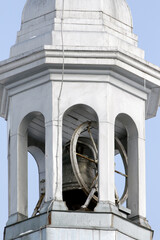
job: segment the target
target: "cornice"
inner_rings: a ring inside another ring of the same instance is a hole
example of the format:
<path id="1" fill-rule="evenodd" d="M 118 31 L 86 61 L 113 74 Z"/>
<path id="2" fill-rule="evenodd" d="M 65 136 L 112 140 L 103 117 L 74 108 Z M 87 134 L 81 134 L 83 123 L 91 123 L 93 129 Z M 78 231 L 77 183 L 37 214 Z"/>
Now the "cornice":
<path id="1" fill-rule="evenodd" d="M 130 55 L 120 49 L 116 48 L 78 48 L 74 49 L 65 47 L 64 55 L 65 69 L 65 74 L 96 75 L 106 75 L 108 74 L 120 76 L 120 80 L 123 81 L 130 86 L 135 88 L 148 95 L 146 107 L 147 111 L 146 114 L 146 118 L 154 116 L 157 110 L 159 99 L 160 77 L 160 68 L 144 60 L 132 55 Z M 6 117 L 4 104 L 9 102 L 7 98 L 8 94 L 6 93 L 11 86 L 23 85 L 24 79 L 28 79 L 33 76 L 40 73 L 44 73 L 46 70 L 53 74 L 61 74 L 62 68 L 63 57 L 61 48 L 50 46 L 44 46 L 43 48 L 39 48 L 34 51 L 6 60 L 0 63 L 0 76 L 1 94 L 0 98 L 1 104 L 1 116 Z M 154 102 L 154 108 L 152 111 L 150 102 Z M 4 93 L 4 88 L 6 92 Z"/>
<path id="2" fill-rule="evenodd" d="M 84 69 L 84 64 L 86 70 L 92 69 L 99 70 L 103 71 L 114 67 L 121 68 L 132 74 L 138 78 L 142 78 L 151 83 L 155 85 L 160 86 L 160 68 L 142 59 L 129 55 L 125 52 L 120 49 L 115 48 L 109 49 L 104 48 L 92 49 L 94 48 L 88 49 L 80 49 L 76 48 L 72 49 L 66 48 L 65 51 L 65 64 L 66 69 L 71 69 L 73 65 L 75 69 Z M 3 84 L 7 83 L 9 79 L 15 76 L 34 69 L 36 70 L 38 67 L 38 73 L 42 66 L 47 70 L 52 64 L 52 68 L 61 69 L 62 61 L 62 49 L 51 47 L 53 46 L 44 46 L 43 48 L 39 48 L 34 51 L 19 56 L 14 58 L 11 58 L 0 63 L 0 83 Z"/>

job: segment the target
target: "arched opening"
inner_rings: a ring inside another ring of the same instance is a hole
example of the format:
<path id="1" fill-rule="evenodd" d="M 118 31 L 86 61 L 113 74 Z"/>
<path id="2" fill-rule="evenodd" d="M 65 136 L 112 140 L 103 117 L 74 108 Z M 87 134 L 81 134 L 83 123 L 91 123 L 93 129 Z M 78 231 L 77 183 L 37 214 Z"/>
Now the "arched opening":
<path id="1" fill-rule="evenodd" d="M 137 177 L 138 171 L 138 133 L 136 125 L 131 117 L 126 114 L 120 114 L 116 117 L 115 124 L 115 201 L 117 205 L 122 205 L 132 210 L 133 212 L 133 206 L 135 206 L 137 201 L 136 193 L 137 195 L 138 193 L 138 181 Z M 117 145 L 116 140 L 116 138 L 119 142 L 119 146 Z"/>
<path id="2" fill-rule="evenodd" d="M 33 159 L 34 161 L 34 165 L 36 168 L 36 174 L 33 173 L 31 181 L 32 179 L 33 181 L 36 176 L 37 178 L 37 175 L 38 174 L 38 184 L 36 187 L 36 203 L 34 200 L 34 207 L 31 208 L 32 213 L 31 216 L 34 216 L 40 213 L 40 211 L 43 206 L 45 194 L 45 155 L 40 148 L 34 146 L 30 146 L 29 145 L 28 150 L 30 154 L 29 155 L 33 163 Z M 34 192 L 33 190 L 32 194 Z M 30 160 L 29 158 L 28 160 Z"/>
<path id="3" fill-rule="evenodd" d="M 21 204 L 26 210 L 26 216 L 34 216 L 39 214 L 41 208 L 44 200 L 45 190 L 45 160 L 44 156 L 45 152 L 45 132 L 44 117 L 41 113 L 37 112 L 32 112 L 25 117 L 22 121 L 19 128 L 18 139 L 18 144 L 19 148 L 18 151 L 18 155 L 20 162 L 20 166 L 19 173 L 22 177 L 21 187 L 21 191 L 23 191 L 21 199 Z"/>
<path id="4" fill-rule="evenodd" d="M 28 217 L 31 217 L 33 213 L 33 210 L 35 207 L 39 198 L 39 191 L 38 186 L 39 188 L 39 183 L 38 170 L 36 162 L 32 155 L 29 152 L 28 155 Z"/>
<path id="5" fill-rule="evenodd" d="M 93 210 L 97 204 L 98 198 L 98 119 L 97 115 L 94 110 L 90 107 L 86 105 L 79 104 L 72 107 L 66 111 L 63 117 L 63 133 L 62 137 L 63 141 L 63 199 L 66 203 L 69 210 Z"/>
<path id="6" fill-rule="evenodd" d="M 115 123 L 115 203 L 118 205 L 124 205 L 126 208 L 126 201 L 128 197 L 128 165 L 127 146 L 127 131 L 125 126 L 123 123 L 123 121 L 119 120 L 119 117 L 117 117 Z"/>

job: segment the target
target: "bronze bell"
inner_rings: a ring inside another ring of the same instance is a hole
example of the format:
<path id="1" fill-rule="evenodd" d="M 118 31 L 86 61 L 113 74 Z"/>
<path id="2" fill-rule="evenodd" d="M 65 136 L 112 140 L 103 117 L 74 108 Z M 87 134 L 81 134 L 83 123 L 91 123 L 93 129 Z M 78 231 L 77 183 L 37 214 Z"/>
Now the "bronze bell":
<path id="1" fill-rule="evenodd" d="M 66 203 L 69 210 L 79 210 L 86 200 L 87 196 L 87 192 L 85 195 L 85 189 L 82 189 L 82 188 L 78 182 L 73 170 L 71 163 L 70 156 L 70 142 L 65 145 L 63 153 L 63 199 Z M 79 168 L 80 173 L 85 183 L 89 189 L 90 189 L 94 179 L 95 179 L 97 171 L 97 165 L 93 162 L 87 160 L 90 159 L 94 159 L 94 154 L 91 148 L 90 147 L 92 144 L 89 138 L 81 137 L 78 140 L 76 149 L 77 155 L 77 160 Z M 89 205 L 89 210 L 93 210 L 96 204 L 94 200 L 94 198 Z"/>

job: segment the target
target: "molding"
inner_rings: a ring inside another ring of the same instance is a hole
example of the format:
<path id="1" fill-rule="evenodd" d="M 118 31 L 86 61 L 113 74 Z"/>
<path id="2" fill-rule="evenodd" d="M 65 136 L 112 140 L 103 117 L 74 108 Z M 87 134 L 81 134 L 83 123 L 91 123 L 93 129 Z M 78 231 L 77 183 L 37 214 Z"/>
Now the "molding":
<path id="1" fill-rule="evenodd" d="M 65 49 L 65 64 L 68 71 L 73 65 L 75 70 L 77 65 L 77 69 L 99 70 L 105 70 L 113 68 L 121 69 L 132 74 L 131 77 L 137 77 L 137 80 L 141 78 L 145 79 L 151 83 L 155 85 L 160 86 L 160 68 L 151 64 L 147 62 L 142 59 L 127 54 L 127 53 L 116 48 L 110 49 L 103 48 L 91 49 L 87 48 L 79 49 L 73 48 L 75 49 Z M 57 70 L 61 71 L 62 57 L 62 50 L 59 46 L 59 49 L 52 46 L 44 46 L 44 48 L 39 48 L 34 51 L 32 51 L 14 58 L 10 58 L 9 60 L 3 61 L 0 64 L 0 82 L 3 83 L 3 81 L 7 82 L 16 75 L 24 73 L 28 70 L 35 69 L 35 73 L 38 67 L 44 67 L 43 70 L 48 69 L 48 65 L 55 66 Z M 83 65 L 86 65 L 85 69 Z"/>
<path id="2" fill-rule="evenodd" d="M 146 108 L 146 119 L 155 116 L 159 102 L 160 74 L 160 68 L 134 56 L 130 56 L 125 52 L 116 48 L 104 48 L 88 49 L 84 48 L 78 49 L 77 48 L 71 49 L 67 48 L 65 51 L 65 81 L 82 82 L 84 81 L 84 75 L 86 82 L 107 82 L 106 76 L 109 75 L 119 79 L 119 87 L 143 99 L 147 99 Z M 43 84 L 47 81 L 61 81 L 62 65 L 62 50 L 51 46 L 45 46 L 42 48 L 38 48 L 33 52 L 29 52 L 18 57 L 12 58 L 9 59 L 0 63 L 0 83 L 3 87 L 0 92 L 1 104 L 1 116 L 7 119 L 8 97 L 17 92 L 17 87 L 26 90 L 28 86 L 33 87 Z M 117 85 L 114 81 L 110 81 L 110 84 Z M 97 81 L 97 76 L 101 76 L 101 79 Z M 37 82 L 35 80 L 39 78 Z M 124 84 L 126 84 L 127 90 Z M 146 81 L 145 85 L 144 79 Z M 12 88 L 12 93 L 10 92 Z"/>

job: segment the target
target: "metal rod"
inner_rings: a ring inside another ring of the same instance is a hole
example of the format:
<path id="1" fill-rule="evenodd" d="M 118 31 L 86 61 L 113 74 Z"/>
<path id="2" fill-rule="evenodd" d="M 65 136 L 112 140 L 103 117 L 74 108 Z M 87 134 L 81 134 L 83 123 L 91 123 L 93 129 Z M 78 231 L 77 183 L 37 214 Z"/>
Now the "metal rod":
<path id="1" fill-rule="evenodd" d="M 115 172 L 123 176 L 128 178 L 128 175 L 122 173 L 116 170 L 115 171 Z"/>
<path id="2" fill-rule="evenodd" d="M 94 160 L 87 157 L 81 154 L 77 153 L 75 154 L 83 158 L 96 164 L 97 162 L 97 160 Z"/>
<path id="3" fill-rule="evenodd" d="M 92 188 L 95 184 L 95 180 L 97 183 L 98 174 L 99 173 L 97 173 L 92 182 L 91 187 Z"/>
<path id="4" fill-rule="evenodd" d="M 97 155 L 98 155 L 98 150 L 95 142 L 91 132 L 90 129 L 90 127 L 88 127 L 88 132 L 90 136 L 92 143 Z"/>
<path id="5" fill-rule="evenodd" d="M 92 183 L 91 188 L 92 188 L 86 200 L 84 205 L 83 205 L 80 207 L 84 209 L 87 208 L 96 191 L 97 191 L 97 187 L 96 187 L 98 179 L 98 174 L 97 174 Z"/>
<path id="6" fill-rule="evenodd" d="M 84 209 L 87 208 L 93 196 L 96 191 L 96 188 L 92 188 L 91 192 L 89 194 L 87 199 L 86 200 L 85 204 L 80 207 Z"/>
<path id="7" fill-rule="evenodd" d="M 40 198 L 37 203 L 33 213 L 32 215 L 33 216 L 31 217 L 36 216 L 36 214 L 37 214 L 42 202 L 45 195 L 44 193 L 40 195 Z"/>
<path id="8" fill-rule="evenodd" d="M 119 202 L 119 198 L 118 193 L 116 187 L 115 188 L 115 196 L 117 203 Z"/>

